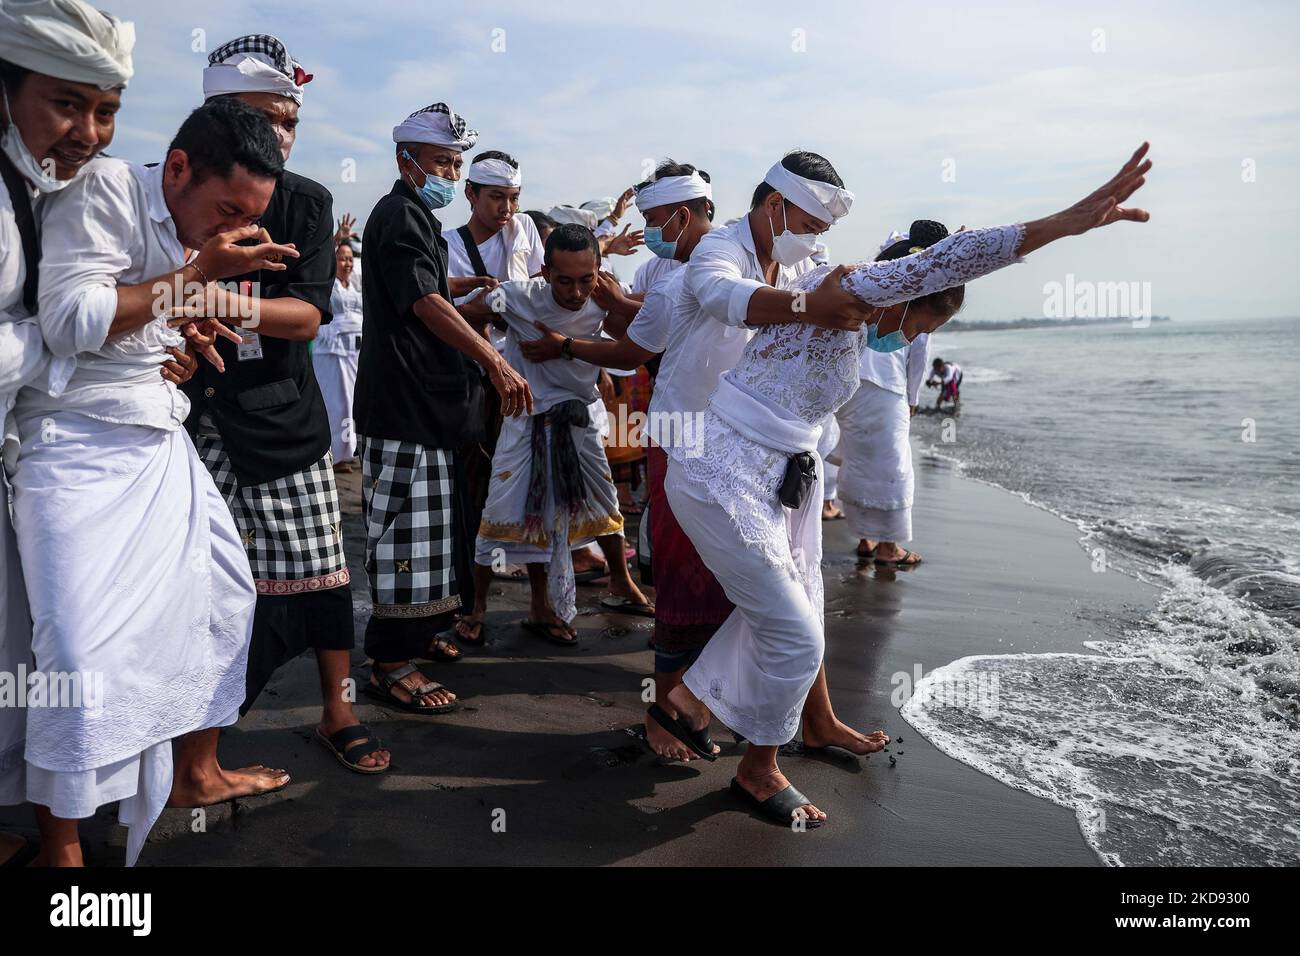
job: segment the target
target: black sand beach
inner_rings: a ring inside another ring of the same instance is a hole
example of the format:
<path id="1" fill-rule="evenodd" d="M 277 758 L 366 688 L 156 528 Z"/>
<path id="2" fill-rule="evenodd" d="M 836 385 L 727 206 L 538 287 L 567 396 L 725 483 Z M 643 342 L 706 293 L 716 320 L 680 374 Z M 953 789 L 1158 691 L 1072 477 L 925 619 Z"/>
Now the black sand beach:
<path id="1" fill-rule="evenodd" d="M 915 546 L 927 560 L 916 570 L 894 573 L 859 568 L 845 522 L 826 523 L 827 665 L 839 717 L 861 729 L 887 728 L 896 739 L 889 752 L 858 761 L 786 756 L 781 764 L 793 781 L 831 815 L 828 827 L 801 834 L 751 818 L 725 792 L 738 757 L 728 730 L 714 725 L 724 756 L 715 764 L 663 765 L 625 731 L 643 716 L 642 682 L 651 673 L 650 621 L 595 612 L 601 589 L 580 588 L 580 649 L 553 648 L 520 631 L 526 585 L 503 581 L 495 586 L 486 646 L 453 665 L 433 664 L 430 672 L 457 692 L 466 706 L 453 715 L 419 719 L 361 703 L 360 712 L 395 754 L 392 771 L 375 779 L 347 773 L 311 738 L 318 712 L 315 663 L 303 657 L 279 672 L 253 712 L 223 738 L 223 760 L 232 767 L 257 762 L 288 768 L 294 781 L 281 793 L 208 809 L 205 832 L 194 832 L 191 811 L 167 811 L 155 829 L 140 865 L 727 865 L 1097 865 L 1069 811 L 1007 787 L 939 753 L 904 722 L 891 702 L 894 675 L 926 670 L 970 654 L 1076 650 L 1152 600 L 1149 588 L 1117 573 L 1094 574 L 1071 526 L 999 489 L 960 478 L 946 464 L 919 457 Z M 356 475 L 345 479 L 346 534 L 353 567 L 358 629 L 355 678 L 368 675 L 359 646 L 366 613 Z M 106 808 L 83 832 L 91 865 L 121 865 L 123 835 Z M 35 834 L 30 808 L 6 808 L 0 826 Z"/>

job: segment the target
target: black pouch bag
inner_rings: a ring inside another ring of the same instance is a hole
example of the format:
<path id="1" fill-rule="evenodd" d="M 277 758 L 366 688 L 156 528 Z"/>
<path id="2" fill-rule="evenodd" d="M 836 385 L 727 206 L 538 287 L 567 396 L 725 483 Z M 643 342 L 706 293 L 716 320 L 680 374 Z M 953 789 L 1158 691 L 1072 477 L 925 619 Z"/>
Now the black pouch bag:
<path id="1" fill-rule="evenodd" d="M 778 495 L 781 504 L 792 509 L 798 509 L 812 487 L 816 476 L 816 463 L 813 455 L 807 451 L 790 456 Z"/>

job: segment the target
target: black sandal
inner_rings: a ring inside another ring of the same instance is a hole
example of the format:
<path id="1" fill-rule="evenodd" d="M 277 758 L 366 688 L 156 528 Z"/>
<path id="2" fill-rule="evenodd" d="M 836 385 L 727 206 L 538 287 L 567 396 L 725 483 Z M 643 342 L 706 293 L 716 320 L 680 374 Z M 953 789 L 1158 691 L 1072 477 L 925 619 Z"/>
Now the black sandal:
<path id="1" fill-rule="evenodd" d="M 401 679 L 413 673 L 420 673 L 421 677 L 425 676 L 416 666 L 409 663 L 387 672 L 372 667 L 372 675 L 379 684 L 367 681 L 362 692 L 384 705 L 410 713 L 422 715 L 436 715 L 450 713 L 458 709 L 458 702 L 454 701 L 449 703 L 432 706 L 421 706 L 414 701 L 418 698 L 422 698 L 444 688 L 442 684 L 431 681 L 422 684 L 414 690 L 402 687 L 411 696 L 411 700 L 403 701 L 393 693 L 393 688 L 400 684 Z"/>
<path id="2" fill-rule="evenodd" d="M 358 773 L 371 775 L 386 772 L 391 764 L 368 767 L 359 764 L 359 759 L 371 755 L 376 751 L 384 749 L 382 743 L 364 723 L 346 727 L 327 737 L 317 728 L 315 734 L 316 738 L 329 748 L 338 761 L 346 768 Z M 373 746 L 367 747 L 363 745 L 362 741 L 373 741 Z M 356 759 L 351 759 L 353 754 L 357 754 Z"/>
<path id="3" fill-rule="evenodd" d="M 564 624 L 557 622 L 545 622 L 525 619 L 520 623 L 525 631 L 557 645 L 573 647 L 579 643 L 578 638 L 570 632 Z M 559 633 L 566 636 L 560 637 Z"/>
<path id="4" fill-rule="evenodd" d="M 733 778 L 730 787 L 731 793 L 758 811 L 762 817 L 789 828 L 794 820 L 794 812 L 802 806 L 812 804 L 809 800 L 791 784 L 777 793 L 761 801 L 742 786 L 737 778 Z M 823 825 L 824 821 L 807 816 L 804 821 L 805 829 L 814 829 Z"/>
<path id="5" fill-rule="evenodd" d="M 674 737 L 687 746 L 698 756 L 709 761 L 714 761 L 718 758 L 713 752 L 714 743 L 709 736 L 707 727 L 693 731 L 685 722 L 671 716 L 657 703 L 651 705 L 646 714 Z"/>
<path id="6" fill-rule="evenodd" d="M 423 660 L 428 660 L 449 663 L 454 663 L 460 661 L 463 655 L 459 648 L 449 639 L 440 634 L 435 636 L 426 652 L 426 656 L 419 658 Z"/>
<path id="7" fill-rule="evenodd" d="M 903 555 L 899 558 L 893 559 L 889 559 L 878 557 L 874 557 L 874 563 L 881 566 L 900 567 L 913 567 L 923 562 L 921 556 L 915 552 L 903 548 Z M 911 558 L 915 558 L 915 560 L 908 560 Z"/>
<path id="8" fill-rule="evenodd" d="M 481 646 L 485 644 L 485 620 L 471 621 L 468 617 L 462 616 L 456 620 L 455 629 L 455 636 L 461 643 L 471 646 Z M 461 629 L 463 627 L 472 630 L 472 637 L 464 633 Z"/>

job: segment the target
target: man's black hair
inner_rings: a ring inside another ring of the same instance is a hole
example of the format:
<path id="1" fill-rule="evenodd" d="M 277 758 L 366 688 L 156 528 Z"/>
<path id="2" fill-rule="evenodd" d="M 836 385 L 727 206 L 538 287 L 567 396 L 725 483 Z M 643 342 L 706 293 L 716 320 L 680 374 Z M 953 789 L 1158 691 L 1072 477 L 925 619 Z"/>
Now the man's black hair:
<path id="1" fill-rule="evenodd" d="M 711 183 L 711 178 L 707 172 L 690 164 L 678 163 L 671 159 L 667 159 L 656 168 L 654 177 L 636 184 L 635 189 L 639 190 L 647 186 L 654 181 L 668 177 L 689 176 L 693 172 L 697 172 L 706 183 Z M 703 196 L 698 198 L 674 204 L 680 206 L 684 205 L 695 214 L 703 216 L 712 221 L 714 210 L 712 202 Z"/>
<path id="2" fill-rule="evenodd" d="M 179 149 L 186 152 L 197 183 L 212 174 L 225 178 L 238 165 L 246 169 L 251 175 L 278 179 L 284 168 L 284 162 L 277 137 L 270 123 L 261 111 L 236 98 L 221 97 L 210 100 L 194 110 L 182 124 L 169 147 L 169 151 Z"/>
<path id="3" fill-rule="evenodd" d="M 0 81 L 12 102 L 13 97 L 19 92 L 24 81 L 32 71 L 0 58 Z"/>
<path id="4" fill-rule="evenodd" d="M 599 265 L 601 256 L 599 244 L 593 232 L 585 226 L 577 223 L 566 223 L 557 225 L 547 238 L 544 249 L 544 264 L 550 267 L 553 263 L 553 256 L 556 251 L 577 252 L 590 249 Z"/>
<path id="5" fill-rule="evenodd" d="M 528 216 L 533 222 L 539 234 L 548 230 L 554 230 L 559 225 L 558 222 L 545 213 L 537 210 L 528 210 L 523 213 Z"/>
<path id="6" fill-rule="evenodd" d="M 830 162 L 819 154 L 808 151 L 796 150 L 786 154 L 780 163 L 784 168 L 805 178 L 829 184 L 843 189 L 843 182 Z M 751 203 L 751 209 L 755 208 L 776 189 L 764 181 L 755 188 Z"/>

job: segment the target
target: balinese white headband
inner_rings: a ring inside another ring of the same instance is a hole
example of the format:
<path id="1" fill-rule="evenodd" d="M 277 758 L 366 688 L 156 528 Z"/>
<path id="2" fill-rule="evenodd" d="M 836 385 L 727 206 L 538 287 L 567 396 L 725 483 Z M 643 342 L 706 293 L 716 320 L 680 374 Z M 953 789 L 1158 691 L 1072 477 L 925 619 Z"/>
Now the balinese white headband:
<path id="1" fill-rule="evenodd" d="M 205 100 L 226 94 L 246 92 L 266 92 L 290 98 L 301 107 L 303 101 L 303 88 L 257 54 L 242 54 L 224 62 L 210 65 L 203 70 L 202 80 Z"/>
<path id="2" fill-rule="evenodd" d="M 785 198 L 807 213 L 829 224 L 833 224 L 848 214 L 854 198 L 852 191 L 823 182 L 809 179 L 789 171 L 779 161 L 769 169 L 764 180 Z"/>
<path id="3" fill-rule="evenodd" d="M 656 207 L 685 202 L 702 197 L 708 199 L 712 198 L 710 184 L 701 177 L 697 170 L 685 176 L 671 176 L 655 180 L 636 192 L 635 202 L 639 210 L 643 212 Z"/>
<path id="4" fill-rule="evenodd" d="M 521 171 L 503 160 L 495 158 L 488 158 L 472 163 L 466 176 L 468 182 L 480 185 L 514 187 L 521 187 L 522 183 Z"/>

